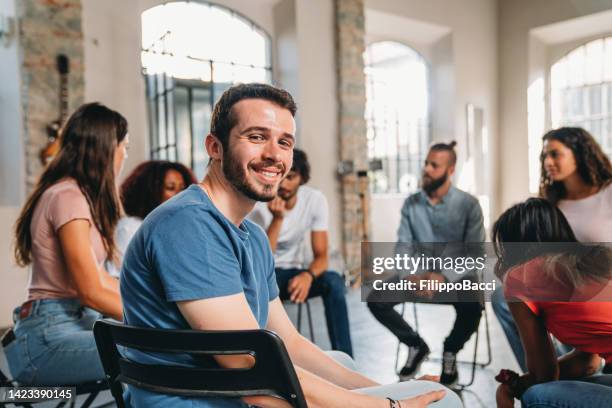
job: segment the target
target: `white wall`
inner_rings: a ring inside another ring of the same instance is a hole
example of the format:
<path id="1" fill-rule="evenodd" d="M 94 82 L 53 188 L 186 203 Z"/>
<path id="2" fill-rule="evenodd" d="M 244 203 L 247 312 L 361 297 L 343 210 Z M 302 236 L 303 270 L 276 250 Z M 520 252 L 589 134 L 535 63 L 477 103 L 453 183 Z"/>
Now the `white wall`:
<path id="1" fill-rule="evenodd" d="M 3 223 L 3 227 L 0 234 L 0 296 L 0 327 L 4 327 L 12 325 L 12 310 L 18 305 L 25 301 L 26 293 L 26 289 L 29 277 L 29 272 L 25 269 L 17 267 L 13 260 L 12 242 L 13 242 L 12 226 L 18 215 L 20 207 L 0 207 L 0 219 Z"/>
<path id="2" fill-rule="evenodd" d="M 530 49 L 530 31 L 539 27 L 568 20 L 606 10 L 612 8 L 612 1 L 586 0 L 513 0 L 499 2 L 499 75 L 501 79 L 499 86 L 500 132 L 498 154 L 501 166 L 497 186 L 500 199 L 497 212 L 527 197 L 529 192 L 528 131 L 528 88 L 537 76 L 529 65 L 530 51 L 535 59 L 534 49 Z M 574 30 L 563 30 L 573 36 Z"/>
<path id="3" fill-rule="evenodd" d="M 414 35 L 434 37 L 433 41 L 413 41 L 413 46 L 432 59 L 433 68 L 432 77 L 432 119 L 434 140 L 458 140 L 459 165 L 456 179 L 460 178 L 461 170 L 460 164 L 464 160 L 466 145 L 466 104 L 471 103 L 484 110 L 484 124 L 489 140 L 489 151 L 493 151 L 496 142 L 498 122 L 497 109 L 498 94 L 497 63 L 497 2 L 493 0 L 432 0 L 428 1 L 412 0 L 366 0 L 366 9 L 416 21 L 429 26 L 430 30 L 422 30 Z M 382 241 L 394 241 L 399 223 L 399 211 L 404 197 L 374 197 L 371 218 L 374 239 Z M 490 184 L 482 190 L 489 195 L 493 206 L 496 200 L 492 176 Z M 496 168 L 492 165 L 487 171 L 495 174 Z M 436 32 L 432 27 L 439 27 Z M 490 163 L 497 163 L 493 158 Z"/>
<path id="4" fill-rule="evenodd" d="M 0 0 L 0 12 L 3 18 L 12 17 L 14 34 L 10 40 L 0 42 L 0 76 L 3 84 L 0 89 L 0 206 L 18 206 L 23 198 L 25 191 L 25 169 L 22 130 L 20 95 L 20 65 L 18 45 L 18 27 L 14 0 Z"/>
<path id="5" fill-rule="evenodd" d="M 336 177 L 336 166 L 340 157 L 337 124 L 338 105 L 337 100 L 336 65 L 334 27 L 334 14 L 332 0 L 296 0 L 296 17 L 299 70 L 299 82 L 298 99 L 300 123 L 298 134 L 299 146 L 308 153 L 311 164 L 311 186 L 321 190 L 327 198 L 330 206 L 330 243 L 333 248 L 340 249 L 342 216 L 340 185 Z"/>
<path id="6" fill-rule="evenodd" d="M 14 20 L 15 36 L 8 42 L 0 41 L 0 76 L 2 80 L 0 84 L 0 224 L 0 287 L 2 291 L 0 295 L 0 327 L 6 326 L 11 323 L 11 310 L 24 300 L 24 289 L 28 278 L 27 271 L 17 268 L 12 260 L 12 236 L 13 226 L 25 194 L 25 165 L 24 156 L 22 118 L 20 91 L 20 62 L 17 20 Z M 16 18 L 15 0 L 0 0 L 0 14 L 4 17 Z"/>

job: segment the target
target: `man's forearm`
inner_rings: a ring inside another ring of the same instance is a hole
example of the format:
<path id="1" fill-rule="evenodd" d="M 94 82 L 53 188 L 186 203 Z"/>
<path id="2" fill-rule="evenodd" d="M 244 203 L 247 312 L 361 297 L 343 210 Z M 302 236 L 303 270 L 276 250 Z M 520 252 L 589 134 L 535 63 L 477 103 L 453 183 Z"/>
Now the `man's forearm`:
<path id="1" fill-rule="evenodd" d="M 338 363 L 331 357 L 316 346 L 301 336 L 297 336 L 291 343 L 286 343 L 286 345 L 292 361 L 295 365 L 316 375 L 336 385 L 346 389 L 354 389 L 380 385 L 379 384 L 364 376 L 343 366 Z"/>
<path id="2" fill-rule="evenodd" d="M 315 256 L 313 260 L 309 266 L 308 270 L 317 277 L 319 276 L 327 270 L 328 266 L 328 258 L 325 254 L 325 256 Z"/>
<path id="3" fill-rule="evenodd" d="M 342 408 L 348 406 L 356 408 L 385 408 L 389 406 L 388 401 L 381 397 L 377 397 L 356 393 L 323 378 L 311 372 L 300 367 L 296 367 L 296 371 L 300 383 L 304 392 L 308 405 L 313 407 L 338 408 Z"/>

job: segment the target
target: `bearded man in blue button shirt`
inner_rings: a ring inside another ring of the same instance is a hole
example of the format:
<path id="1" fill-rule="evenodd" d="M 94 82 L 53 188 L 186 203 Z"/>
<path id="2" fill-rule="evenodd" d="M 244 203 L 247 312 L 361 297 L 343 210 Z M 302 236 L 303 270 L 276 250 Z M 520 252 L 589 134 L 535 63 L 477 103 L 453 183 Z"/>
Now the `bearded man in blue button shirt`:
<path id="1" fill-rule="evenodd" d="M 484 242 L 485 236 L 482 211 L 477 199 L 471 195 L 454 187 L 451 182 L 456 163 L 455 142 L 449 144 L 439 143 L 434 145 L 429 149 L 422 176 L 422 189 L 411 195 L 405 200 L 401 213 L 401 222 L 398 233 L 398 243 L 412 244 L 419 243 L 433 243 Z M 456 356 L 478 327 L 482 312 L 480 303 L 476 301 L 467 301 L 463 297 L 462 301 L 452 302 L 457 316 L 450 334 L 445 339 L 440 383 L 450 386 L 456 385 L 458 379 Z M 399 374 L 402 380 L 412 378 L 431 351 L 425 341 L 410 326 L 394 308 L 397 302 L 368 302 L 368 307 L 378 321 L 393 333 L 400 341 L 408 346 L 408 359 Z M 443 281 L 455 280 L 459 275 L 429 271 L 418 277 L 421 279 Z M 435 294 L 431 291 L 420 291 L 415 294 L 422 299 L 435 302 Z"/>

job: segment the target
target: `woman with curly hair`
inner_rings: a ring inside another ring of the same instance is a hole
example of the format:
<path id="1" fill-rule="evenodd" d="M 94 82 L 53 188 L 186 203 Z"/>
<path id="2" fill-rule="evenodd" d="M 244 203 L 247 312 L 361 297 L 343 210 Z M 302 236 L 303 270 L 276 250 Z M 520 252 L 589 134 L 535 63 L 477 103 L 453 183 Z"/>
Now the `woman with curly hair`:
<path id="1" fill-rule="evenodd" d="M 125 216 L 119 220 L 115 234 L 118 256 L 115 262 L 107 262 L 107 268 L 112 277 L 120 277 L 120 266 L 123 255 L 131 239 L 147 215 L 159 205 L 182 191 L 190 185 L 197 182 L 191 170 L 180 163 L 160 160 L 153 160 L 142 163 L 133 170 L 120 187 L 120 195 L 124 210 Z"/>
<path id="2" fill-rule="evenodd" d="M 546 133 L 543 137 L 544 144 L 541 156 L 540 196 L 548 200 L 563 212 L 579 241 L 584 242 L 612 242 L 612 164 L 590 133 L 581 128 L 571 127 L 563 127 Z"/>

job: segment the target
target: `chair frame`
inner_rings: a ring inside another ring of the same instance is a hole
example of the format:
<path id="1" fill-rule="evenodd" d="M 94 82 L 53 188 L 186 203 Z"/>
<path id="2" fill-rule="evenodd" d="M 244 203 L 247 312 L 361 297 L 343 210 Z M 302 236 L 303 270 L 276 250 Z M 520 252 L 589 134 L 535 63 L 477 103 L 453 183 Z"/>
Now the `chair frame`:
<path id="1" fill-rule="evenodd" d="M 282 341 L 279 336 L 268 330 L 214 331 L 174 330 L 134 327 L 107 320 L 98 320 L 93 327 L 98 349 L 110 388 L 119 408 L 125 408 L 122 384 L 129 384 L 149 391 L 174 395 L 196 397 L 213 397 L 234 398 L 266 395 L 284 399 L 295 408 L 307 408 L 306 401 L 293 366 Z M 117 345 L 145 352 L 166 353 L 185 353 L 200 357 L 208 357 L 212 363 L 194 367 L 169 365 L 142 364 L 128 359 L 120 354 Z M 249 354 L 255 357 L 254 367 L 230 369 L 218 366 L 211 358 L 215 355 L 236 355 Z"/>
<path id="2" fill-rule="evenodd" d="M 297 313 L 297 329 L 301 334 L 302 320 L 302 306 L 306 305 L 306 314 L 308 322 L 309 332 L 311 342 L 315 344 L 315 337 L 312 318 L 310 305 L 309 300 L 311 300 L 307 298 L 304 303 L 299 303 Z"/>
<path id="3" fill-rule="evenodd" d="M 68 404 L 72 408 L 76 407 L 76 396 L 88 394 L 85 400 L 80 406 L 80 408 L 89 408 L 93 403 L 99 394 L 101 392 L 110 389 L 104 380 L 99 381 L 89 382 L 76 385 L 76 395 L 70 402 L 66 401 L 62 401 L 58 402 L 55 408 L 62 408 Z M 17 387 L 22 386 L 15 381 L 9 379 L 0 369 L 0 387 Z M 31 408 L 40 403 L 47 403 L 52 400 L 48 400 L 37 403 L 22 402 L 20 403 L 2 403 L 6 406 L 12 405 L 16 407 Z M 108 403 L 103 403 L 97 407 L 103 407 L 108 405 Z"/>
<path id="4" fill-rule="evenodd" d="M 482 307 L 485 324 L 485 329 L 487 352 L 487 358 L 484 362 L 480 362 L 477 360 L 477 356 L 480 333 L 480 323 L 475 333 L 475 338 L 473 356 L 472 361 L 466 361 L 458 360 L 457 364 L 467 364 L 471 365 L 471 373 L 469 382 L 465 383 L 457 383 L 458 387 L 462 390 L 474 384 L 476 367 L 484 368 L 490 365 L 492 361 L 492 356 L 489 321 L 487 310 L 485 305 L 481 305 Z M 417 308 L 417 303 L 413 301 L 413 316 L 415 324 L 415 331 L 419 333 L 419 328 Z M 401 342 L 398 342 L 396 353 L 395 365 L 396 373 L 399 373 L 398 365 Z M 403 302 L 400 314 L 404 317 L 406 306 L 406 302 Z M 441 361 L 441 357 L 435 357 L 433 358 L 427 358 L 431 361 Z"/>

